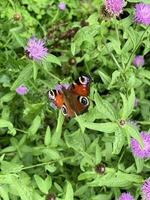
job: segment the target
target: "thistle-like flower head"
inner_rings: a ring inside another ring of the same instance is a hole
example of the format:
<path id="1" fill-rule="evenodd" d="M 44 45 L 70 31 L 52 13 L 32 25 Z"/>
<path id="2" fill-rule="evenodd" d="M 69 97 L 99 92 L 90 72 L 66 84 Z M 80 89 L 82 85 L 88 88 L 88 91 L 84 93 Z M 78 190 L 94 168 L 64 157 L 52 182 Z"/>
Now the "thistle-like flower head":
<path id="1" fill-rule="evenodd" d="M 133 65 L 137 67 L 143 66 L 145 62 L 143 56 L 138 55 L 134 57 L 133 61 Z"/>
<path id="2" fill-rule="evenodd" d="M 147 179 L 144 183 L 141 188 L 143 198 L 146 200 L 149 200 L 150 198 L 150 178 L 148 179 Z"/>
<path id="3" fill-rule="evenodd" d="M 45 45 L 44 41 L 36 38 L 34 37 L 33 37 L 29 39 L 26 47 L 25 48 L 26 54 L 27 52 L 28 57 L 34 60 L 38 60 L 38 61 L 43 59 L 47 54 L 48 50 L 44 45 Z"/>
<path id="4" fill-rule="evenodd" d="M 20 95 L 25 95 L 28 91 L 27 87 L 23 85 L 20 86 L 16 88 L 16 93 Z"/>
<path id="5" fill-rule="evenodd" d="M 105 0 L 105 4 L 104 2 L 105 6 L 105 8 L 108 13 L 113 16 L 119 16 L 120 14 L 121 12 L 122 14 L 123 9 L 123 5 L 124 1 L 122 0 Z"/>
<path id="6" fill-rule="evenodd" d="M 135 22 L 140 23 L 138 24 L 150 25 L 150 4 L 141 3 L 137 3 L 139 4 L 136 4 L 135 9 L 135 13 L 134 18 Z"/>
<path id="7" fill-rule="evenodd" d="M 133 195 L 132 197 L 130 193 L 125 193 L 125 192 L 121 194 L 119 198 L 119 200 L 134 200 Z"/>
<path id="8" fill-rule="evenodd" d="M 131 141 L 131 149 L 134 156 L 141 158 L 146 158 L 150 157 L 150 134 L 147 132 L 141 132 L 141 138 L 143 142 L 143 146 L 144 144 L 143 148 L 142 148 L 136 139 L 132 138 Z"/>

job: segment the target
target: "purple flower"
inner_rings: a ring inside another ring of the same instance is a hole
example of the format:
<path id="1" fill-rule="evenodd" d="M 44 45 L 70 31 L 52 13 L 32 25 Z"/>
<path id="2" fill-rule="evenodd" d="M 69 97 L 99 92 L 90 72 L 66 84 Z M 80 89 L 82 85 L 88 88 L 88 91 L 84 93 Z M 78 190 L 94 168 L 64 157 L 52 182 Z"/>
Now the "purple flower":
<path id="1" fill-rule="evenodd" d="M 144 60 L 143 56 L 138 55 L 134 57 L 133 61 L 133 65 L 137 67 L 143 66 L 145 61 Z"/>
<path id="2" fill-rule="evenodd" d="M 66 6 L 67 5 L 63 2 L 61 2 L 58 4 L 58 8 L 61 10 L 65 10 Z"/>
<path id="3" fill-rule="evenodd" d="M 150 177 L 149 180 L 148 178 L 142 186 L 141 189 L 142 191 L 142 195 L 145 200 L 150 200 Z"/>
<path id="4" fill-rule="evenodd" d="M 123 10 L 123 5 L 124 1 L 122 0 L 105 0 L 105 7 L 106 11 L 112 15 L 117 16 L 119 16 L 120 12 L 121 14 Z"/>
<path id="5" fill-rule="evenodd" d="M 119 200 L 134 200 L 133 195 L 132 197 L 130 193 L 122 193 L 119 198 Z"/>
<path id="6" fill-rule="evenodd" d="M 64 89 L 65 89 L 65 90 L 69 88 L 70 84 L 56 84 L 55 89 L 61 91 Z"/>
<path id="7" fill-rule="evenodd" d="M 135 22 L 146 25 L 150 25 L 150 4 L 141 3 L 137 3 L 139 4 L 136 4 L 135 9 L 135 14 L 134 18 Z"/>
<path id="8" fill-rule="evenodd" d="M 16 88 L 16 93 L 20 95 L 23 95 L 27 93 L 28 91 L 27 87 L 26 87 L 22 85 Z"/>
<path id="9" fill-rule="evenodd" d="M 45 45 L 44 41 L 41 40 L 34 37 L 33 37 L 29 39 L 26 47 L 25 48 L 26 51 L 28 56 L 30 56 L 28 57 L 34 60 L 42 60 L 47 54 L 48 49 L 43 46 Z"/>
<path id="10" fill-rule="evenodd" d="M 143 146 L 144 144 L 143 148 L 142 148 L 136 139 L 132 138 L 131 141 L 131 148 L 132 152 L 134 155 L 135 156 L 141 158 L 145 158 L 150 157 L 150 134 L 147 132 L 142 132 L 140 133 L 141 137 L 141 138 L 143 142 Z"/>

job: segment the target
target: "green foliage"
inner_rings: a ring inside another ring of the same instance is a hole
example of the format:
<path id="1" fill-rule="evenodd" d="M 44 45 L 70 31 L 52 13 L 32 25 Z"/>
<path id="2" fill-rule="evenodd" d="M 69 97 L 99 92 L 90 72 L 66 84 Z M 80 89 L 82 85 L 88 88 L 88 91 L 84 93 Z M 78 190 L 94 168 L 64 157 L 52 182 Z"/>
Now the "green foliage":
<path id="1" fill-rule="evenodd" d="M 150 58 L 149 54 L 150 42 L 149 38 L 150 28 L 143 25 L 135 24 L 133 20 L 134 4 L 142 1 L 138 0 L 126 0 L 123 14 L 116 18 L 105 16 L 102 11 L 103 1 L 83 1 L 65 0 L 66 7 L 64 11 L 58 9 L 59 1 L 37 0 L 23 0 L 19 1 L 3 0 L 0 3 L 0 84 L 0 172 L 0 199 L 7 200 L 44 200 L 51 196 L 56 196 L 56 200 L 107 200 L 118 199 L 119 195 L 125 191 L 129 192 L 137 199 L 141 198 L 140 188 L 145 179 L 149 178 L 149 171 L 150 167 L 149 158 L 145 159 L 134 157 L 131 151 L 130 143 L 132 138 L 137 139 L 142 149 L 144 145 L 140 135 L 140 131 L 150 131 L 150 93 L 149 89 L 150 83 Z M 81 74 L 86 74 L 91 76 L 92 80 L 90 88 L 90 105 L 87 112 L 83 114 L 70 119 L 63 116 L 61 112 L 50 107 L 46 92 L 58 83 L 71 83 Z M 28 39 L 33 36 L 43 40 L 49 53 L 40 61 L 31 60 L 25 51 Z M 145 59 L 144 67 L 133 67 L 133 59 L 135 55 L 142 55 Z M 24 95 L 17 94 L 16 88 L 22 85 L 26 86 L 29 91 Z M 100 163 L 104 165 L 105 169 L 104 173 L 98 173 L 95 167 Z M 75 62 L 73 64 L 68 61 L 73 58 Z M 146 4 L 150 0 L 144 0 Z M 135 104 L 138 98 L 138 105 Z"/>

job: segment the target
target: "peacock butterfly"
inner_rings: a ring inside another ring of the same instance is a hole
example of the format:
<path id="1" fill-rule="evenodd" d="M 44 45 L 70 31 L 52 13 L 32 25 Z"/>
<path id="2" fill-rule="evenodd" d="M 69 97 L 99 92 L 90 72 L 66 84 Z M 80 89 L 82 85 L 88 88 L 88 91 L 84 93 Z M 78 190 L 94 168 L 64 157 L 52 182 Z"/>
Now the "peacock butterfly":
<path id="1" fill-rule="evenodd" d="M 91 83 L 91 78 L 83 75 L 79 77 L 78 80 L 69 85 L 63 84 L 61 84 L 57 85 L 56 89 L 49 90 L 48 93 L 48 97 L 51 101 L 54 106 L 62 111 L 63 115 L 67 117 L 72 117 L 76 115 L 74 114 L 80 114 L 86 111 L 89 105 L 89 98 L 88 100 L 90 81 Z"/>

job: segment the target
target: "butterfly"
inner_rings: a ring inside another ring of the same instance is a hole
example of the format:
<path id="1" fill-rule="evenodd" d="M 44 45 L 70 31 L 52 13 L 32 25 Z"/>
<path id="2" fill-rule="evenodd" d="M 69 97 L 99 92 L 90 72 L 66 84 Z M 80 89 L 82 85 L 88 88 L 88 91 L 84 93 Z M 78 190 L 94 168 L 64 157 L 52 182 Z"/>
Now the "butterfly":
<path id="1" fill-rule="evenodd" d="M 48 93 L 48 97 L 51 101 L 54 106 L 62 111 L 63 115 L 67 117 L 72 117 L 76 115 L 80 114 L 86 111 L 89 105 L 89 100 L 88 98 L 91 80 L 91 78 L 87 76 L 81 75 L 76 81 L 69 85 L 63 84 L 61 84 L 57 85 L 56 89 L 49 90 Z"/>

